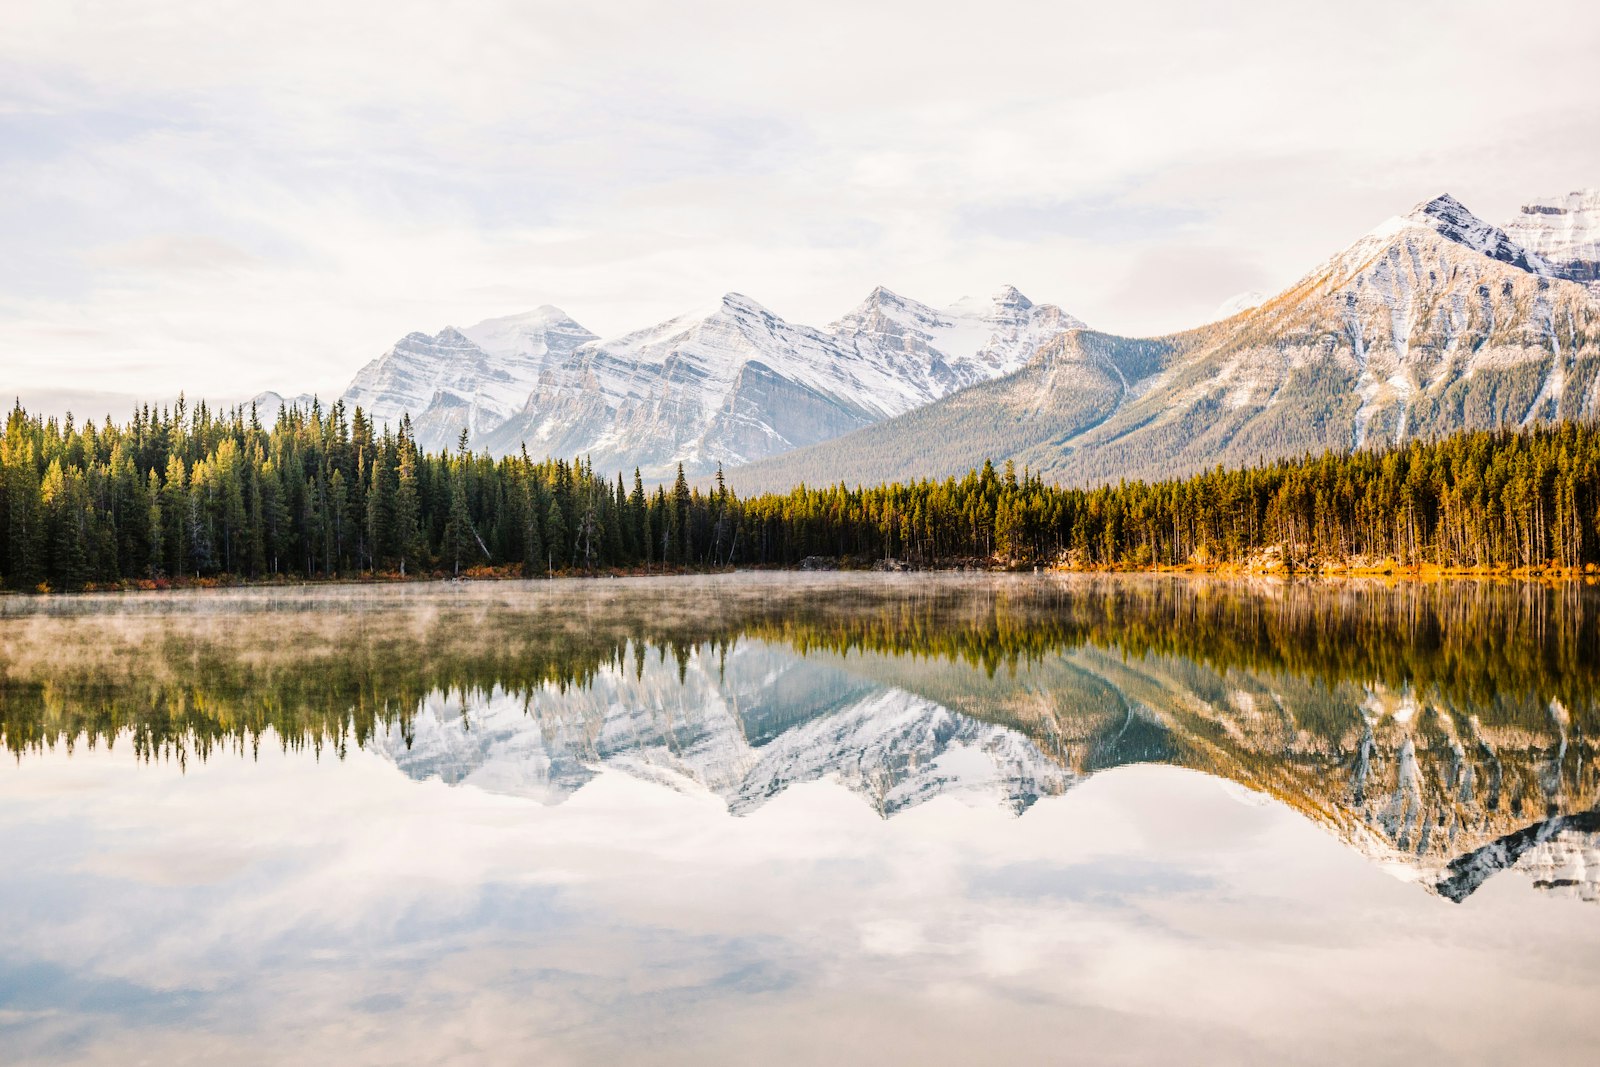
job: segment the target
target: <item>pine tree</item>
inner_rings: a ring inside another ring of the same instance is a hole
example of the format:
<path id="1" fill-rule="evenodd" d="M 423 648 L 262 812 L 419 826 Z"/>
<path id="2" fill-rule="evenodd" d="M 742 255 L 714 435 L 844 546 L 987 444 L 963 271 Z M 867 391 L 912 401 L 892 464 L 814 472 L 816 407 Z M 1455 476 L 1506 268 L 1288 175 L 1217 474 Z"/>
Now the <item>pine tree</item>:
<path id="1" fill-rule="evenodd" d="M 463 560 L 470 560 L 475 537 L 467 502 L 466 470 L 465 460 L 456 462 L 450 476 L 450 502 L 448 516 L 444 530 L 442 547 L 444 553 L 451 563 L 454 575 L 459 576 Z M 464 452 L 466 432 L 462 431 L 462 448 Z"/>
<path id="2" fill-rule="evenodd" d="M 417 484 L 416 458 L 411 449 L 402 443 L 399 460 L 394 507 L 394 551 L 402 575 L 407 573 L 408 562 L 414 569 L 421 566 L 423 550 L 423 539 L 420 524 L 421 511 Z"/>
<path id="3" fill-rule="evenodd" d="M 186 575 L 189 569 L 190 555 L 189 549 L 191 528 L 189 512 L 188 477 L 183 459 L 175 452 L 169 459 L 161 491 L 162 524 L 167 545 L 167 573 L 176 576 Z"/>
<path id="4" fill-rule="evenodd" d="M 150 577 L 155 578 L 162 576 L 165 572 L 165 550 L 163 530 L 163 515 L 160 480 L 155 470 L 151 469 L 148 473 L 147 505 L 148 553 L 146 564 Z"/>
<path id="5" fill-rule="evenodd" d="M 565 567 L 568 560 L 566 552 L 567 534 L 566 520 L 557 496 L 551 494 L 546 514 L 544 526 L 544 535 L 547 566 L 552 569 Z"/>
<path id="6" fill-rule="evenodd" d="M 679 461 L 673 488 L 671 527 L 674 533 L 670 557 L 673 561 L 681 564 L 689 562 L 692 558 L 692 548 L 689 535 L 690 526 L 689 519 L 691 494 L 685 475 L 683 465 Z"/>

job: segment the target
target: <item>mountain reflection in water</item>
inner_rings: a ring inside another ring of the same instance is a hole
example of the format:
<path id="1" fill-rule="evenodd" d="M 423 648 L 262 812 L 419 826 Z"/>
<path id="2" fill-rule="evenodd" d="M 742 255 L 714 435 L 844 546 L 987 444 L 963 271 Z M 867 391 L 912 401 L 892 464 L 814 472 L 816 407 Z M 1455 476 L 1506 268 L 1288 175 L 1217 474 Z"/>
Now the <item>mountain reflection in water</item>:
<path id="1" fill-rule="evenodd" d="M 1580 585 L 1317 583 L 1278 584 L 1165 578 L 737 576 L 706 579 L 358 588 L 0 601 L 0 733 L 18 758 L 61 745 L 131 745 L 144 759 L 208 760 L 279 744 L 344 755 L 355 744 L 384 755 L 406 773 L 560 804 L 605 769 L 721 799 L 736 816 L 759 807 L 796 783 L 833 777 L 887 818 L 939 795 L 1021 811 L 1101 770 L 1136 763 L 1174 764 L 1225 779 L 1297 810 L 1376 862 L 1448 899 L 1462 901 L 1497 872 L 1515 867 L 1547 891 L 1600 900 L 1600 829 L 1594 744 L 1600 653 L 1599 591 Z"/>

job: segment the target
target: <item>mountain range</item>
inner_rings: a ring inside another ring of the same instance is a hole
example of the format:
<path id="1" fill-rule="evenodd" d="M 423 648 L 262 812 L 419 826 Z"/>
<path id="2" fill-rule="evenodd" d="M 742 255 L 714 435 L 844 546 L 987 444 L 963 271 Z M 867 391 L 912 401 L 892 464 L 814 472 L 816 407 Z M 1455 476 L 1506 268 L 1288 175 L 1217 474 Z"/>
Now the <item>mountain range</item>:
<path id="1" fill-rule="evenodd" d="M 433 334 L 411 333 L 362 369 L 341 397 L 349 409 L 359 406 L 379 423 L 395 426 L 408 414 L 418 445 L 428 449 L 453 448 L 464 428 L 473 446 L 504 456 L 526 448 L 533 455 L 588 456 L 601 469 L 640 467 L 648 478 L 672 477 L 679 462 L 698 476 L 831 438 L 909 411 L 962 388 L 1016 371 L 1048 340 L 1084 324 L 1054 306 L 1034 304 L 1012 287 L 987 300 L 969 300 L 938 310 L 879 287 L 856 307 L 824 329 L 790 323 L 746 296 L 730 292 L 713 306 L 616 338 L 603 340 L 554 307 Z M 258 398 L 258 406 L 284 403 L 275 395 Z"/>
<path id="2" fill-rule="evenodd" d="M 1096 331 L 1055 305 L 1035 305 L 1011 286 L 988 298 L 937 309 L 881 288 L 823 329 L 789 322 L 747 297 L 732 292 L 708 307 L 620 337 L 603 340 L 555 307 L 405 338 L 361 369 L 340 399 L 392 428 L 407 416 L 419 446 L 453 448 L 465 429 L 472 446 L 499 455 L 588 456 L 598 469 L 640 468 L 649 480 L 670 479 L 680 462 L 692 477 L 724 468 L 733 486 L 744 491 L 956 475 L 985 458 L 1014 461 L 1056 481 L 1083 484 L 1190 473 L 1206 467 L 1387 443 L 1455 430 L 1593 415 L 1600 397 L 1600 191 L 1588 190 L 1530 202 L 1505 227 L 1491 225 L 1445 194 L 1383 223 L 1276 295 L 1242 294 L 1219 309 L 1220 321 L 1161 337 L 1132 338 Z M 263 394 L 256 403 L 264 418 L 303 399 Z"/>

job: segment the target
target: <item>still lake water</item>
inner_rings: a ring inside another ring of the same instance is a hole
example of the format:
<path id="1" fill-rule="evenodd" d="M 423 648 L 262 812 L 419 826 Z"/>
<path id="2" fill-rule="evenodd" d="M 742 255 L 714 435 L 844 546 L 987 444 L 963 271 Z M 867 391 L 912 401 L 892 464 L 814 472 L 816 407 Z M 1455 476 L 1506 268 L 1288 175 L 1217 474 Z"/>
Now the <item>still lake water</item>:
<path id="1" fill-rule="evenodd" d="M 1593 1002 L 1600 985 L 1599 590 L 1502 584 L 1260 583 L 1142 577 L 738 575 L 717 578 L 356 587 L 0 600 L 0 732 L 13 760 L 0 770 L 0 1062 L 29 1063 L 885 1063 L 1072 1062 L 1385 1063 L 1581 1061 L 1593 1053 Z"/>

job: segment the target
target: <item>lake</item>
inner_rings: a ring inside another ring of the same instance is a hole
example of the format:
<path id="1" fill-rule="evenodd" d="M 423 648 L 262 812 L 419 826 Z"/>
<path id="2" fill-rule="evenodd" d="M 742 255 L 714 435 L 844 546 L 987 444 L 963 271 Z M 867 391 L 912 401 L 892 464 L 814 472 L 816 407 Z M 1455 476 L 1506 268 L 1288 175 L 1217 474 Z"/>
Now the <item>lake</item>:
<path id="1" fill-rule="evenodd" d="M 1039 575 L 736 575 L 700 578 L 306 587 L 0 600 L 0 838 L 0 1059 L 7 1063 L 972 1063 L 979 1062 L 1480 1063 L 1583 1058 L 1600 974 L 1600 589 L 1580 584 L 1319 582 Z"/>

